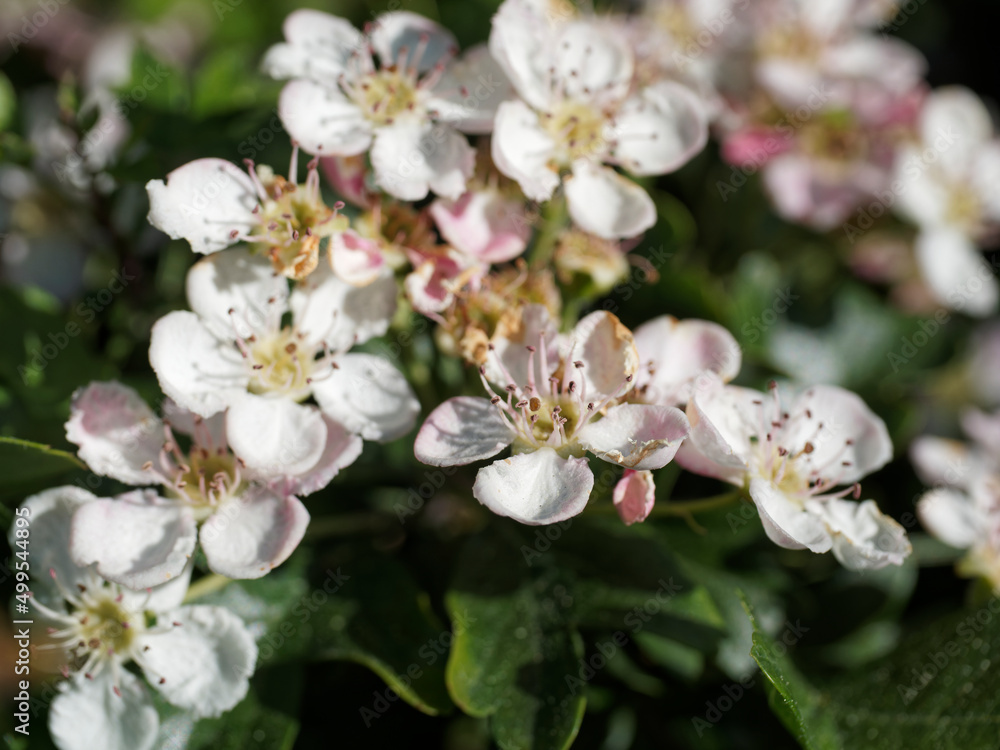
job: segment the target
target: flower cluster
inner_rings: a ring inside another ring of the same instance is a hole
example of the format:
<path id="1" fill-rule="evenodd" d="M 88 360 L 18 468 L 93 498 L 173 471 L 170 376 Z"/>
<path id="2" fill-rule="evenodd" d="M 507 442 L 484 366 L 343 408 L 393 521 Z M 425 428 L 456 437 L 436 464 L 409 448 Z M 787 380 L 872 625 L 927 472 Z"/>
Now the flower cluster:
<path id="1" fill-rule="evenodd" d="M 651 1 L 638 14 L 595 16 L 554 0 L 505 0 L 493 19 L 489 43 L 460 52 L 451 32 L 409 11 L 385 13 L 363 29 L 316 10 L 294 11 L 262 64 L 267 74 L 284 81 L 278 112 L 293 144 L 287 176 L 248 159 L 244 168 L 215 157 L 195 160 L 147 184 L 150 223 L 200 256 L 185 276 L 188 309 L 169 312 L 152 326 L 148 358 L 164 396 L 156 410 L 122 382 L 93 382 L 74 394 L 65 434 L 92 471 L 135 489 L 107 498 L 64 486 L 27 499 L 35 542 L 51 562 L 51 581 L 36 581 L 35 607 L 64 655 L 65 688 L 52 708 L 52 732 L 61 747 L 152 747 L 158 718 L 132 662 L 167 701 L 202 718 L 230 709 L 246 694 L 256 658 L 254 640 L 235 615 L 214 606 L 182 605 L 195 562 L 228 579 L 259 579 L 292 555 L 311 519 L 302 499 L 323 489 L 361 455 L 365 441 L 389 442 L 410 434 L 422 409 L 404 373 L 388 359 L 357 349 L 415 313 L 434 324 L 437 348 L 464 361 L 476 392 L 431 404 L 412 446 L 417 460 L 441 468 L 483 462 L 469 491 L 488 510 L 526 525 L 553 524 L 583 513 L 596 487 L 591 458 L 622 470 L 610 497 L 624 524 L 646 521 L 656 504 L 655 472 L 673 461 L 690 472 L 730 483 L 756 506 L 766 535 L 780 547 L 832 554 L 852 571 L 902 564 L 911 549 L 903 528 L 861 495 L 860 479 L 888 464 L 894 451 L 886 426 L 857 395 L 835 386 L 770 385 L 766 393 L 730 383 L 740 375 L 743 351 L 729 331 L 709 321 L 657 317 L 631 329 L 607 309 L 581 314 L 645 260 L 629 254 L 658 216 L 645 178 L 675 172 L 705 148 L 711 127 L 734 166 L 757 161 L 780 214 L 815 228 L 830 229 L 907 175 L 908 160 L 922 160 L 944 129 L 955 143 L 892 203 L 919 227 L 916 249 L 932 290 L 943 299 L 981 263 L 975 249 L 1000 217 L 994 179 L 1000 168 L 988 118 L 973 95 L 957 89 L 925 93 L 920 56 L 905 45 L 873 35 L 885 2 Z M 971 548 L 977 564 L 997 581 L 996 458 L 975 453 L 975 470 L 924 500 L 921 513 L 943 538 Z M 926 476 L 938 479 L 939 447 L 928 442 L 919 452 Z M 985 282 L 968 312 L 991 311 L 997 292 Z M 978 438 L 997 427 L 977 416 L 969 422 Z M 98 712 L 85 737 L 73 728 Z M 300 182 L 300 152 L 310 157 Z"/>

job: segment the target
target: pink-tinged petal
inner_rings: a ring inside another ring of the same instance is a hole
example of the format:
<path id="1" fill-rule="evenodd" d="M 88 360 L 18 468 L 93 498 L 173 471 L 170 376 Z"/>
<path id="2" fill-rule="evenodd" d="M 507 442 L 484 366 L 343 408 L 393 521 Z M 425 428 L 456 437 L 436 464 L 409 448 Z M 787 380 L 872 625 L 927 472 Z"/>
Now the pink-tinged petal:
<path id="1" fill-rule="evenodd" d="M 996 312 L 1000 295 L 1000 287 L 993 272 L 975 245 L 960 230 L 949 228 L 925 229 L 918 235 L 915 246 L 916 256 L 924 281 L 941 304 L 974 317 L 986 317 Z"/>
<path id="2" fill-rule="evenodd" d="M 485 363 L 487 379 L 503 388 L 510 384 L 507 374 L 513 379 L 513 384 L 523 388 L 529 381 L 529 362 L 534 361 L 534 377 L 544 382 L 559 364 L 558 327 L 545 305 L 529 304 L 515 310 L 508 311 L 500 320 L 490 342 L 493 348 Z M 543 346 L 550 372 L 542 373 L 540 363 Z M 533 358 L 527 347 L 533 346 L 536 350 Z"/>
<path id="3" fill-rule="evenodd" d="M 818 515 L 823 521 L 832 537 L 832 550 L 834 555 L 844 567 L 854 571 L 875 570 L 891 565 L 901 565 L 912 549 L 904 528 L 891 518 L 881 513 L 874 501 L 867 500 L 860 503 L 837 498 L 825 500 L 812 500 L 807 502 L 807 510 Z"/>
<path id="4" fill-rule="evenodd" d="M 165 613 L 164 620 L 178 624 L 165 633 L 144 636 L 140 643 L 143 649 L 143 671 L 148 681 L 173 705 L 191 712 L 194 718 L 217 717 L 231 709 L 245 697 L 249 687 L 249 678 L 255 670 L 258 650 L 253 637 L 240 618 L 229 610 L 219 606 L 194 605 L 184 607 Z"/>
<path id="5" fill-rule="evenodd" d="M 485 189 L 467 192 L 457 200 L 438 199 L 430 206 L 430 212 L 443 238 L 453 247 L 486 263 L 499 263 L 511 260 L 524 252 L 531 234 L 523 203 L 505 198 L 498 190 Z"/>
<path id="6" fill-rule="evenodd" d="M 314 467 L 307 472 L 298 476 L 283 478 L 272 483 L 272 489 L 279 488 L 284 495 L 305 496 L 322 489 L 343 469 L 351 465 L 361 454 L 363 447 L 363 441 L 361 437 L 350 432 L 337 422 L 324 415 L 327 437 L 324 450 Z"/>
<path id="7" fill-rule="evenodd" d="M 594 477 L 585 459 L 562 458 L 551 448 L 543 448 L 533 452 L 520 454 L 496 461 L 492 464 L 479 470 L 472 492 L 478 501 L 498 515 L 506 516 L 526 525 L 542 525 L 561 522 L 579 514 L 586 505 L 593 487 Z"/>
<path id="8" fill-rule="evenodd" d="M 689 434 L 690 426 L 683 412 L 674 407 L 631 404 L 622 404 L 611 408 L 603 418 L 589 423 L 577 432 L 577 439 L 588 450 L 607 462 L 638 470 L 660 469 L 672 460 L 682 442 Z"/>
<path id="9" fill-rule="evenodd" d="M 372 141 L 372 127 L 359 108 L 337 89 L 304 79 L 297 79 L 285 84 L 279 98 L 279 115 L 288 133 L 307 153 L 323 156 L 333 155 L 348 156 L 360 154 L 368 150 Z"/>
<path id="10" fill-rule="evenodd" d="M 282 398 L 271 399 L 247 393 L 236 399 L 227 412 L 226 425 L 230 448 L 257 477 L 268 480 L 284 476 L 303 474 L 315 468 L 325 449 L 327 439 L 326 426 L 319 409 Z"/>
<path id="11" fill-rule="evenodd" d="M 418 433 L 414 445 L 414 452 L 417 459 L 423 463 L 435 466 L 463 465 L 494 456 L 511 443 L 514 437 L 513 430 L 500 414 L 498 408 L 487 399 L 471 397 L 459 397 L 450 399 L 439 406 L 428 416 Z"/>
<path id="12" fill-rule="evenodd" d="M 605 239 L 613 239 L 633 237 L 652 227 L 656 222 L 656 208 L 649 196 L 643 188 L 609 168 L 584 160 L 580 160 L 573 164 L 572 176 L 565 180 L 565 191 L 570 215 L 576 225 L 586 231 Z"/>
<path id="13" fill-rule="evenodd" d="M 213 448 L 226 444 L 225 425 L 225 413 L 219 413 L 204 419 L 177 405 L 173 400 L 168 398 L 163 401 L 161 409 L 164 423 L 168 425 L 175 434 L 183 434 L 193 438 L 197 436 L 198 441 L 203 444 L 207 439 Z"/>
<path id="14" fill-rule="evenodd" d="M 951 546 L 960 549 L 967 549 L 979 543 L 986 537 L 988 520 L 970 496 L 955 490 L 940 488 L 928 492 L 917 503 L 917 513 L 922 523 L 932 535 Z"/>
<path id="15" fill-rule="evenodd" d="M 521 101 L 505 101 L 498 107 L 491 144 L 492 159 L 500 172 L 516 181 L 529 199 L 541 202 L 549 200 L 561 181 L 559 175 L 549 164 L 555 150 L 555 143 L 542 127 L 537 114 Z"/>
<path id="16" fill-rule="evenodd" d="M 964 431 L 986 451 L 995 454 L 1000 454 L 1000 411 L 990 414 L 977 409 L 967 409 L 961 416 L 961 424 Z"/>
<path id="17" fill-rule="evenodd" d="M 196 253 L 214 253 L 234 243 L 231 233 L 247 234 L 258 222 L 252 211 L 260 202 L 249 175 L 235 165 L 222 159 L 206 158 L 187 163 L 168 174 L 166 184 L 161 180 L 151 180 L 146 186 L 150 204 L 148 219 L 151 224 L 174 239 L 186 239 Z"/>
<path id="18" fill-rule="evenodd" d="M 95 382 L 74 392 L 71 405 L 70 418 L 66 425 L 66 439 L 79 447 L 78 454 L 95 473 L 113 478 L 127 484 L 140 485 L 157 483 L 156 476 L 151 470 L 144 468 L 147 462 L 156 462 L 164 440 L 163 424 L 135 390 L 116 382 Z"/>
<path id="19" fill-rule="evenodd" d="M 639 357 L 632 334 L 615 315 L 605 311 L 597 311 L 586 316 L 579 321 L 573 331 L 565 350 L 575 369 L 574 379 L 583 380 L 585 385 L 585 397 L 593 403 L 606 398 L 622 396 L 632 388 L 639 365 Z M 575 367 L 576 362 L 582 363 L 582 367 Z"/>
<path id="20" fill-rule="evenodd" d="M 655 502 L 655 486 L 652 473 L 648 471 L 634 471 L 628 468 L 613 490 L 613 501 L 620 517 L 627 526 L 644 521 L 652 510 Z"/>
<path id="21" fill-rule="evenodd" d="M 753 478 L 749 486 L 749 493 L 759 511 L 759 515 L 767 535 L 772 541 L 780 546 L 791 549 L 801 549 L 805 548 L 817 553 L 824 553 L 831 549 L 833 540 L 822 519 L 817 515 L 804 509 L 800 504 L 791 500 L 769 481 L 761 478 Z"/>
<path id="22" fill-rule="evenodd" d="M 318 82 L 334 83 L 340 75 L 347 71 L 348 62 L 353 55 L 365 53 L 366 43 L 362 35 L 354 26 L 344 19 L 311 9 L 298 9 L 289 14 L 282 25 L 286 42 L 274 45 L 266 53 L 261 67 L 265 73 L 276 79 L 299 78 L 308 78 Z"/>
<path id="23" fill-rule="evenodd" d="M 742 349 L 731 333 L 718 324 L 699 320 L 687 320 L 679 321 L 671 316 L 660 316 L 638 327 L 633 333 L 640 360 L 635 392 L 643 402 L 670 405 L 685 403 L 690 399 L 696 381 L 706 373 L 715 373 L 724 383 L 732 380 L 739 372 L 742 361 Z"/>
<path id="24" fill-rule="evenodd" d="M 708 137 L 708 120 L 705 106 L 695 93 L 683 85 L 669 81 L 663 81 L 647 87 L 625 102 L 615 117 L 613 161 L 636 175 L 659 175 L 674 171 L 688 162 L 705 147 Z"/>
<path id="25" fill-rule="evenodd" d="M 727 163 L 736 166 L 754 165 L 759 168 L 773 157 L 788 150 L 793 145 L 793 141 L 780 135 L 777 131 L 770 129 L 747 129 L 727 135 L 721 145 L 721 155 Z"/>
<path id="26" fill-rule="evenodd" d="M 313 383 L 314 396 L 324 412 L 353 432 L 361 435 L 364 439 L 385 442 L 401 437 L 411 430 L 421 407 L 403 374 L 386 359 L 368 354 L 345 354 L 336 359 L 338 367 L 332 370 L 330 375 Z"/>
<path id="27" fill-rule="evenodd" d="M 975 478 L 987 470 L 982 459 L 971 451 L 967 445 L 958 441 L 930 436 L 920 436 L 910 446 L 909 456 L 919 478 L 927 485 L 943 485 L 966 488 L 970 487 Z"/>
<path id="28" fill-rule="evenodd" d="M 62 607 L 63 598 L 59 586 L 72 589 L 77 583 L 86 583 L 87 571 L 77 565 L 70 555 L 70 541 L 73 518 L 78 508 L 97 499 L 93 494 L 79 487 L 71 486 L 61 486 L 28 497 L 20 506 L 27 509 L 27 514 L 22 513 L 19 517 L 26 517 L 30 550 L 30 564 L 38 573 L 33 577 L 31 592 L 43 604 L 50 607 Z M 11 549 L 17 551 L 17 529 L 23 528 L 12 522 L 7 535 Z M 59 582 L 58 586 L 49 575 L 49 571 L 54 571 Z"/>
<path id="29" fill-rule="evenodd" d="M 465 190 L 467 180 L 472 176 L 475 165 L 475 153 L 465 137 L 449 126 L 414 120 L 401 120 L 377 131 L 370 155 L 377 185 L 390 194 L 402 200 L 414 201 L 424 199 L 430 191 L 449 198 L 458 198 Z"/>
<path id="30" fill-rule="evenodd" d="M 187 311 L 173 311 L 157 321 L 152 328 L 149 355 L 150 363 L 157 376 L 161 389 L 180 406 L 201 416 L 208 417 L 221 411 L 234 399 L 246 391 L 250 379 L 246 365 L 235 347 L 213 335 L 195 313 Z"/>
<path id="31" fill-rule="evenodd" d="M 233 579 L 253 579 L 262 577 L 286 560 L 300 543 L 310 520 L 309 513 L 297 498 L 276 493 L 267 487 L 254 486 L 224 503 L 201 527 L 200 540 L 210 568 L 215 572 Z"/>
<path id="32" fill-rule="evenodd" d="M 870 201 L 873 192 L 886 188 L 888 178 L 881 166 L 871 163 L 848 164 L 848 170 L 834 175 L 830 174 L 823 163 L 813 157 L 797 152 L 790 152 L 777 156 L 769 161 L 763 171 L 764 182 L 774 202 L 777 213 L 785 219 L 823 231 L 838 229 L 848 220 L 862 202 Z"/>
<path id="33" fill-rule="evenodd" d="M 455 297 L 451 284 L 462 268 L 448 258 L 433 257 L 419 263 L 404 279 L 404 292 L 414 309 L 424 315 L 433 316 L 446 310 L 453 304 Z"/>
<path id="34" fill-rule="evenodd" d="M 362 287 L 369 285 L 383 274 L 385 263 L 379 245 L 376 241 L 364 238 L 351 230 L 333 234 L 330 240 L 329 256 L 333 271 L 339 277 L 353 286 Z"/>
<path id="35" fill-rule="evenodd" d="M 363 343 L 374 337 L 384 335 L 396 310 L 398 289 L 393 275 L 387 270 L 374 281 L 363 287 L 357 287 L 339 278 L 333 271 L 330 263 L 320 263 L 308 278 L 296 284 L 289 300 L 295 326 L 309 344 L 318 344 L 325 342 L 332 351 L 345 351 L 357 343 Z"/>
<path id="36" fill-rule="evenodd" d="M 194 551 L 197 537 L 197 527 L 190 510 L 178 503 L 160 498 L 153 491 L 134 491 L 112 499 L 99 499 L 81 506 L 74 515 L 70 544 L 70 553 L 77 565 L 85 566 L 96 564 L 98 573 L 105 578 L 136 590 L 159 585 L 181 574 Z"/>
<path id="37" fill-rule="evenodd" d="M 850 484 L 879 469 L 892 460 L 893 448 L 885 423 L 855 394 L 837 386 L 812 386 L 791 404 L 789 426 L 780 436 L 781 445 L 794 455 L 806 451 L 798 460 L 804 470 L 817 470 L 820 476 L 832 480 L 839 485 Z"/>
<path id="38" fill-rule="evenodd" d="M 426 17 L 407 11 L 394 11 L 380 15 L 375 19 L 370 36 L 371 43 L 383 66 L 399 64 L 401 68 L 416 67 L 419 72 L 429 71 L 442 61 L 446 60 L 458 50 L 458 44 L 451 32 Z M 418 61 L 415 56 L 419 49 L 423 51 Z"/>
<path id="39" fill-rule="evenodd" d="M 288 293 L 288 280 L 274 272 L 272 265 L 266 257 L 251 254 L 247 248 L 241 247 L 223 251 L 202 259 L 189 269 L 186 279 L 186 295 L 191 309 L 201 317 L 216 334 L 223 338 L 235 339 L 234 333 L 246 338 L 255 333 L 278 328 L 280 317 L 285 310 Z"/>
<path id="40" fill-rule="evenodd" d="M 320 169 L 333 187 L 337 195 L 352 204 L 362 208 L 370 207 L 374 197 L 367 189 L 366 180 L 368 172 L 365 158 L 362 154 L 352 156 L 333 156 L 320 159 Z"/>
<path id="41" fill-rule="evenodd" d="M 492 130 L 496 111 L 501 102 L 511 99 L 515 95 L 513 87 L 500 65 L 493 58 L 484 44 L 469 49 L 460 57 L 449 64 L 431 92 L 433 97 L 427 105 L 437 119 L 450 122 L 460 131 L 471 134 L 489 134 Z"/>
<path id="42" fill-rule="evenodd" d="M 156 743 L 159 718 L 143 681 L 127 670 L 117 670 L 117 680 L 111 669 L 102 669 L 90 681 L 78 673 L 52 700 L 48 729 L 57 746 L 63 750 L 152 750 Z"/>

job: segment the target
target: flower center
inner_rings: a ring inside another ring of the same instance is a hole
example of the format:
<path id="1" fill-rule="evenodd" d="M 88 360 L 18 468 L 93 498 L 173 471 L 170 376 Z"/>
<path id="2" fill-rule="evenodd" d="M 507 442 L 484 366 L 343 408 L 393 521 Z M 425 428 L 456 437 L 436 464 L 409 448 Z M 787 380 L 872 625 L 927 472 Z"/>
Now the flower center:
<path id="1" fill-rule="evenodd" d="M 577 159 L 591 157 L 602 154 L 607 150 L 608 144 L 605 134 L 607 119 L 603 113 L 593 107 L 583 103 L 571 100 L 563 100 L 552 111 L 545 114 L 542 121 L 543 126 L 557 144 L 563 164 L 568 164 Z"/>
<path id="2" fill-rule="evenodd" d="M 964 184 L 955 184 L 950 188 L 945 214 L 946 221 L 951 224 L 959 226 L 969 234 L 975 237 L 982 233 L 983 229 L 982 218 L 983 213 L 981 202 L 975 190 Z"/>
<path id="3" fill-rule="evenodd" d="M 85 600 L 85 607 L 80 613 L 80 623 L 79 632 L 80 640 L 91 651 L 108 651 L 118 654 L 128 653 L 137 637 L 138 630 L 143 627 L 142 617 L 127 610 L 108 593 L 103 590 L 98 594 Z"/>
<path id="4" fill-rule="evenodd" d="M 413 72 L 400 70 L 396 68 L 386 68 L 366 75 L 347 93 L 370 121 L 379 126 L 392 124 L 399 115 L 409 111 L 415 111 L 420 102 L 418 95 L 419 88 Z"/>
<path id="5" fill-rule="evenodd" d="M 252 366 L 253 374 L 249 387 L 250 393 L 283 395 L 300 401 L 308 397 L 310 391 L 308 380 L 313 370 L 315 353 L 311 347 L 305 347 L 300 337 L 293 328 L 286 326 L 279 331 L 264 336 L 252 342 L 248 350 L 248 357 Z"/>

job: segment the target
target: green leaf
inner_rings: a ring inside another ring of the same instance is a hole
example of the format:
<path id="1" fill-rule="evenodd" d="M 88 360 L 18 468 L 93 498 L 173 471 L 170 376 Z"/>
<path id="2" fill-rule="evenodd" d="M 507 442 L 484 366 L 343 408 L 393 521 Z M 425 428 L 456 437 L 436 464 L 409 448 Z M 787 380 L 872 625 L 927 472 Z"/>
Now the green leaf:
<path id="1" fill-rule="evenodd" d="M 891 750 L 904 747 L 932 747 L 936 750 L 967 750 L 997 746 L 1000 727 L 1000 672 L 994 666 L 1000 656 L 1000 598 L 992 597 L 979 608 L 967 610 L 934 621 L 907 636 L 893 654 L 861 670 L 845 674 L 819 690 L 804 679 L 786 654 L 779 655 L 771 640 L 755 626 L 753 655 L 776 691 L 771 705 L 806 749 L 828 750 L 862 748 L 869 750 Z"/>
<path id="2" fill-rule="evenodd" d="M 210 57 L 199 69 L 194 80 L 192 102 L 192 116 L 199 119 L 251 106 L 256 103 L 257 93 L 253 78 L 246 74 L 254 69 L 254 61 L 246 54 L 233 48 L 223 48 Z"/>
<path id="3" fill-rule="evenodd" d="M 190 728 L 190 719 L 183 713 L 160 701 L 161 722 L 160 733 L 161 747 L 183 747 L 189 750 L 292 750 L 300 726 L 297 719 L 262 703 L 253 686 L 245 699 L 230 711 L 217 718 L 199 720 Z M 177 737 L 187 731 L 191 732 L 185 745 L 177 745 Z"/>
<path id="4" fill-rule="evenodd" d="M 16 108 L 16 95 L 13 87 L 9 79 L 4 73 L 0 72 L 0 132 L 4 131 L 12 124 Z"/>
<path id="5" fill-rule="evenodd" d="M 522 750 L 562 750 L 570 746 L 579 729 L 585 708 L 584 681 L 578 678 L 583 650 L 581 639 L 565 618 L 573 601 L 552 568 L 530 568 L 514 546 L 501 543 L 492 533 L 486 533 L 471 540 L 461 555 L 452 587 L 446 595 L 446 606 L 454 622 L 459 623 L 447 667 L 447 684 L 455 702 L 473 717 L 489 717 L 493 735 L 499 747 Z"/>

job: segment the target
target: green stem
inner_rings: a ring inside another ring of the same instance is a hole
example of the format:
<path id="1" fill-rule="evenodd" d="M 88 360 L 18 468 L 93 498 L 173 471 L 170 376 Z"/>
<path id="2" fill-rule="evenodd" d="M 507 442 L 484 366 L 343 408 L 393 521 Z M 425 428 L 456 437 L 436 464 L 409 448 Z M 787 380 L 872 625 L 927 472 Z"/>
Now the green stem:
<path id="1" fill-rule="evenodd" d="M 230 583 L 232 579 L 226 577 L 218 574 L 210 574 L 198 580 L 190 586 L 183 600 L 186 603 L 220 590 Z"/>
<path id="2" fill-rule="evenodd" d="M 543 206 L 541 214 L 541 225 L 538 236 L 531 254 L 531 264 L 536 268 L 550 267 L 554 252 L 556 241 L 565 227 L 568 214 L 565 197 L 561 195 L 556 195 Z"/>
<path id="3" fill-rule="evenodd" d="M 682 516 L 690 513 L 710 511 L 727 506 L 739 500 L 743 494 L 741 490 L 735 490 L 710 497 L 686 501 L 670 501 L 655 505 L 651 514 L 678 515 Z"/>

